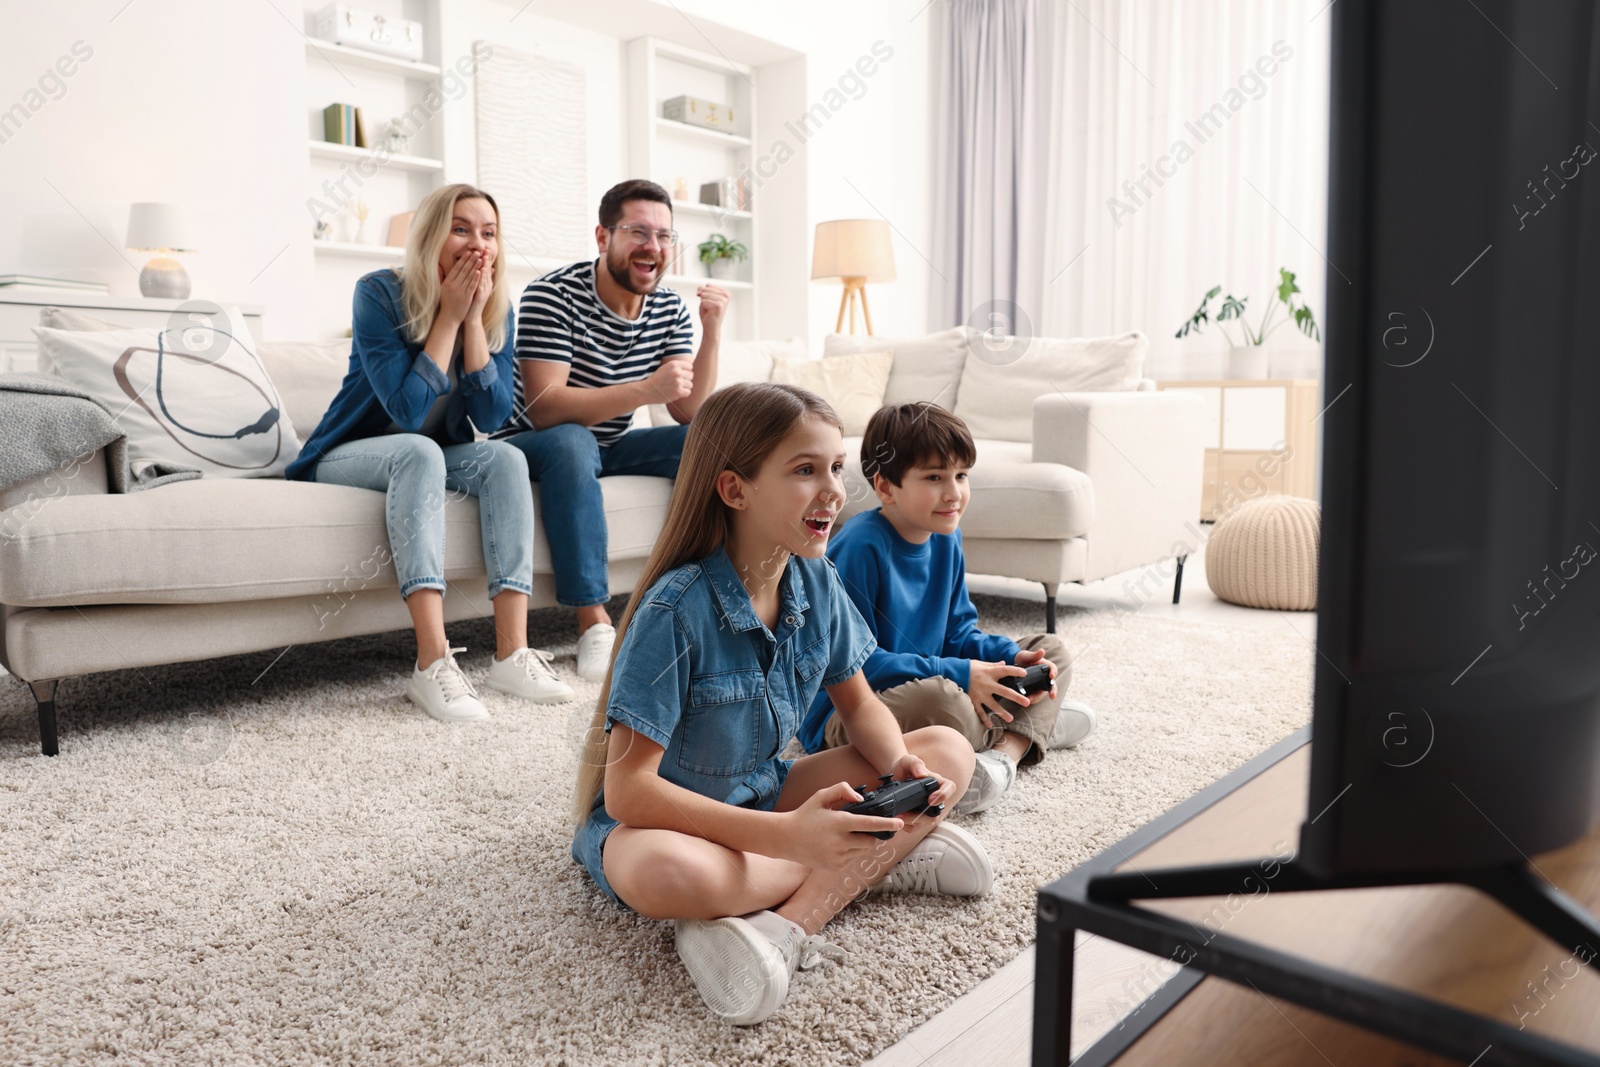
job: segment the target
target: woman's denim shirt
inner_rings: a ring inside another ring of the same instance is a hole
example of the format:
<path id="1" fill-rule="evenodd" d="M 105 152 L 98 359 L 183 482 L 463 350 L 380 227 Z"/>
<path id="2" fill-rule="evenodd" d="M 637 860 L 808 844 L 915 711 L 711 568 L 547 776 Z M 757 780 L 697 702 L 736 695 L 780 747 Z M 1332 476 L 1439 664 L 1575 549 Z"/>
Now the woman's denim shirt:
<path id="1" fill-rule="evenodd" d="M 791 557 L 780 583 L 780 609 L 775 633 L 759 620 L 737 571 L 723 548 L 708 557 L 672 570 L 652 585 L 630 623 L 613 667 L 606 729 L 619 722 L 664 748 L 658 774 L 674 784 L 731 804 L 770 804 L 776 798 L 760 796 L 772 776 L 756 774 L 796 735 L 801 719 L 819 690 L 853 677 L 875 646 L 874 638 L 844 589 L 831 560 Z"/>

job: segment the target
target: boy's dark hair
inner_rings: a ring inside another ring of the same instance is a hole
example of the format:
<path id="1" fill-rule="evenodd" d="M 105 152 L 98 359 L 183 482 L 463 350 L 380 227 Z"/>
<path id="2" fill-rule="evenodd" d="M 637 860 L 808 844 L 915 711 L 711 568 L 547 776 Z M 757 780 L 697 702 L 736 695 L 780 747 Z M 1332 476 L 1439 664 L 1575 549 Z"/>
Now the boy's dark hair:
<path id="1" fill-rule="evenodd" d="M 938 405 L 926 401 L 881 407 L 870 419 L 861 446 L 863 472 L 869 481 L 881 473 L 892 485 L 900 486 L 906 471 L 915 466 L 971 466 L 975 461 L 975 449 L 972 437 L 964 421 Z"/>
<path id="2" fill-rule="evenodd" d="M 599 222 L 602 227 L 609 228 L 615 226 L 622 217 L 623 205 L 629 201 L 641 200 L 659 202 L 672 210 L 672 200 L 667 191 L 657 183 L 644 179 L 629 179 L 615 185 L 604 194 L 599 205 Z"/>

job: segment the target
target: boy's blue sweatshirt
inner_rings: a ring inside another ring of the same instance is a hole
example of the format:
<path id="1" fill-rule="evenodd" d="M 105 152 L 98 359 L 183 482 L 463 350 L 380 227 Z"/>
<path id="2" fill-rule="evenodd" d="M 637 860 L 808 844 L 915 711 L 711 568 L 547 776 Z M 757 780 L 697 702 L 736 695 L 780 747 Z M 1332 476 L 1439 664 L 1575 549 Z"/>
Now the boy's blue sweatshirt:
<path id="1" fill-rule="evenodd" d="M 982 633 L 977 627 L 978 617 L 967 590 L 961 534 L 934 534 L 923 544 L 912 544 L 900 536 L 879 508 L 856 516 L 839 528 L 826 550 L 846 589 L 879 645 L 862 667 L 873 690 L 879 692 L 916 679 L 943 676 L 968 689 L 971 660 L 1012 662 L 1021 648 L 1007 637 Z M 823 748 L 823 730 L 833 709 L 826 690 L 819 692 L 801 728 L 799 738 L 809 753 Z"/>

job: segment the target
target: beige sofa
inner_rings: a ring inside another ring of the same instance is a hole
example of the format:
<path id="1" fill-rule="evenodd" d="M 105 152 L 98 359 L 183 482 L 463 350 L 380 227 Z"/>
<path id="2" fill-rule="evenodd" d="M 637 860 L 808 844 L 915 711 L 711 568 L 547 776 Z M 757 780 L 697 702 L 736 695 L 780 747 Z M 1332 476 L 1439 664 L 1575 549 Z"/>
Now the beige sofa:
<path id="1" fill-rule="evenodd" d="M 54 474 L 0 493 L 0 614 L 0 663 L 34 691 L 43 752 L 56 753 L 55 701 L 58 682 L 78 675 L 237 654 L 410 627 L 391 564 L 386 563 L 383 495 L 367 490 L 266 479 L 200 479 L 127 495 L 109 494 L 99 458 L 68 474 Z M 1043 582 L 1052 597 L 1059 582 L 1088 581 L 1181 554 L 1184 524 L 1198 515 L 1202 465 L 1201 404 L 1184 394 L 1146 391 L 1064 392 L 1052 389 L 1035 396 L 1006 395 L 1000 408 L 1010 420 L 999 439 L 982 439 L 964 534 L 971 570 Z M 972 365 L 986 390 L 994 362 L 967 330 L 898 342 L 885 400 L 934 398 L 961 411 L 962 378 Z M 612 591 L 631 591 L 665 517 L 671 483 L 654 477 L 604 478 Z M 330 402 L 347 365 L 348 341 L 326 345 L 258 345 L 293 423 L 308 434 Z M 474 501 L 458 498 L 446 507 L 446 620 L 490 615 Z M 768 375 L 773 353 L 795 352 L 792 343 L 728 345 L 721 381 Z M 548 547 L 541 529 L 536 532 L 533 607 L 556 604 Z M 850 511 L 871 503 L 857 463 Z M 829 338 L 827 353 L 862 347 L 849 339 Z"/>

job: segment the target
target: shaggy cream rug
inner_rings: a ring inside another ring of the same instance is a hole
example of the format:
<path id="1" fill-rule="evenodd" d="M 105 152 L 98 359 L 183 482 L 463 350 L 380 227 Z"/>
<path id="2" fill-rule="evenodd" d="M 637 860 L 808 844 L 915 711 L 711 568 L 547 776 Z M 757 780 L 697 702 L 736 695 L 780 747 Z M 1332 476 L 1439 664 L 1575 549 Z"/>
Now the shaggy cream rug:
<path id="1" fill-rule="evenodd" d="M 798 974 L 785 1008 L 764 1026 L 734 1031 L 709 1019 L 673 951 L 671 925 L 641 920 L 606 903 L 568 856 L 567 811 L 579 737 L 598 693 L 575 678 L 569 616 L 535 612 L 535 641 L 555 650 L 580 702 L 540 711 L 485 690 L 492 723 L 449 727 L 427 720 L 402 696 L 412 645 L 403 633 L 236 658 L 74 680 L 62 688 L 62 756 L 38 756 L 31 699 L 15 679 L 0 679 L 0 1042 L 6 1063 L 685 1064 L 849 1064 L 870 1058 L 1012 959 L 1032 941 L 1034 890 L 1280 739 L 1308 719 L 1311 649 L 1301 638 L 1109 612 L 1067 611 L 1060 628 L 1081 657 L 1070 691 L 1100 710 L 1100 728 L 1087 742 L 1024 773 L 1010 798 L 964 824 L 986 844 L 998 873 L 993 893 L 980 901 L 883 897 L 852 906 L 825 934 L 849 952 L 843 966 Z M 1038 628 L 1038 605 L 980 597 L 985 628 L 1020 635 Z M 487 623 L 452 627 L 470 676 L 482 676 L 493 646 Z"/>

